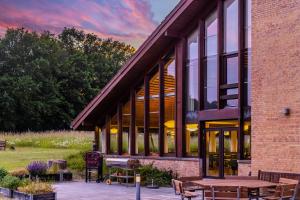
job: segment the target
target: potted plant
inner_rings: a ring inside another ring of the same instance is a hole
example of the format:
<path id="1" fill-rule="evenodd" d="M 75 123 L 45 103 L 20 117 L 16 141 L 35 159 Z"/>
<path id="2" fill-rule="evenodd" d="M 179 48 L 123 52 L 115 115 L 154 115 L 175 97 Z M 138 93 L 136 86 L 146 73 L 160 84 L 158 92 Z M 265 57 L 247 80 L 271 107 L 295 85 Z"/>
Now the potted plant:
<path id="1" fill-rule="evenodd" d="M 29 185 L 19 187 L 17 191 L 14 191 L 14 198 L 21 200 L 45 200 L 43 199 L 51 200 L 55 200 L 56 198 L 56 193 L 55 193 L 53 188 L 49 183 L 37 182 L 32 182 L 28 184 Z"/>
<path id="2" fill-rule="evenodd" d="M 46 163 L 42 161 L 34 161 L 30 163 L 27 167 L 27 169 L 31 177 L 31 178 L 41 176 L 46 174 L 47 172 L 48 167 L 47 163 Z"/>
<path id="3" fill-rule="evenodd" d="M 13 190 L 17 189 L 21 184 L 21 180 L 18 178 L 10 175 L 6 175 L 1 181 L 0 184 L 1 188 L 1 192 L 3 196 L 11 198 L 13 197 Z"/>

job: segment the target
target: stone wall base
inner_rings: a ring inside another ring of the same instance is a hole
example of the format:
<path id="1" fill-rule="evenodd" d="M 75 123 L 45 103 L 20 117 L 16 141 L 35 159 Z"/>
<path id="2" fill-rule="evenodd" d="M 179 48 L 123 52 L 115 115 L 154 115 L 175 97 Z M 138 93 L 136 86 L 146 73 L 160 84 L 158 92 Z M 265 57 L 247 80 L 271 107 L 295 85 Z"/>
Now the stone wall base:
<path id="1" fill-rule="evenodd" d="M 251 175 L 251 160 L 238 160 L 238 176 L 247 176 Z"/>

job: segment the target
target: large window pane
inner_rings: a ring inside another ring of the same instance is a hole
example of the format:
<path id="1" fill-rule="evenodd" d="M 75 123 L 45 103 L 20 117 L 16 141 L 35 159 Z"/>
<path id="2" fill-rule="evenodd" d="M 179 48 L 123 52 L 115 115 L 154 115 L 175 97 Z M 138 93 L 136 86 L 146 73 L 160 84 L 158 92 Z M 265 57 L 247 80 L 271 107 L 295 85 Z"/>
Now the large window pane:
<path id="1" fill-rule="evenodd" d="M 245 46 L 246 48 L 250 48 L 252 47 L 251 42 L 252 41 L 251 34 L 251 29 L 252 25 L 251 14 L 252 7 L 251 2 L 253 1 L 249 0 L 246 0 L 246 9 L 245 26 Z"/>
<path id="2" fill-rule="evenodd" d="M 217 53 L 217 37 L 218 33 L 217 26 L 218 28 L 217 13 L 215 12 L 207 18 L 205 22 L 205 55 L 208 56 L 216 55 Z"/>
<path id="3" fill-rule="evenodd" d="M 225 53 L 233 52 L 238 50 L 238 0 L 226 0 L 224 3 L 224 47 Z"/>
<path id="4" fill-rule="evenodd" d="M 164 68 L 164 110 L 165 108 L 164 115 L 164 153 L 175 153 L 175 100 L 175 87 L 176 83 L 175 76 L 175 60 L 176 59 L 172 58 L 166 64 Z"/>
<path id="5" fill-rule="evenodd" d="M 137 90 L 135 100 L 135 108 L 136 114 L 135 118 L 136 132 L 136 152 L 137 154 L 141 154 L 144 153 L 144 86 L 143 86 Z"/>
<path id="6" fill-rule="evenodd" d="M 227 79 L 226 83 L 229 84 L 238 83 L 238 57 L 229 57 L 231 58 L 226 58 L 226 79 Z"/>
<path id="7" fill-rule="evenodd" d="M 204 109 L 216 109 L 217 107 L 217 56 L 212 56 L 214 57 L 208 57 L 205 63 L 204 70 Z"/>
<path id="8" fill-rule="evenodd" d="M 251 125 L 250 121 L 246 121 L 248 122 L 245 122 L 244 127 L 244 159 L 246 159 L 250 160 L 251 158 Z"/>
<path id="9" fill-rule="evenodd" d="M 151 78 L 149 84 L 149 127 L 149 142 L 150 154 L 153 155 L 157 155 L 158 153 L 158 145 L 159 125 L 159 75 L 158 70 Z"/>
<path id="10" fill-rule="evenodd" d="M 196 122 L 186 122 L 186 127 L 185 125 L 186 132 L 185 130 L 186 136 L 186 154 L 189 156 L 197 156 L 198 154 L 198 134 L 199 133 L 198 128 L 198 123 Z"/>
<path id="11" fill-rule="evenodd" d="M 124 104 L 122 108 L 122 153 L 124 154 L 128 154 L 129 140 L 130 121 L 131 117 L 130 106 L 130 101 L 126 101 L 128 102 Z"/>
<path id="12" fill-rule="evenodd" d="M 188 55 L 186 71 L 186 93 L 187 91 L 186 98 L 186 110 L 189 111 L 194 111 L 198 110 L 199 104 L 199 81 L 198 77 L 199 73 L 198 68 L 198 51 L 199 35 L 198 31 L 195 31 L 188 39 Z"/>
<path id="13" fill-rule="evenodd" d="M 110 153 L 117 153 L 118 149 L 118 126 L 117 113 L 115 113 L 112 117 L 110 121 Z"/>

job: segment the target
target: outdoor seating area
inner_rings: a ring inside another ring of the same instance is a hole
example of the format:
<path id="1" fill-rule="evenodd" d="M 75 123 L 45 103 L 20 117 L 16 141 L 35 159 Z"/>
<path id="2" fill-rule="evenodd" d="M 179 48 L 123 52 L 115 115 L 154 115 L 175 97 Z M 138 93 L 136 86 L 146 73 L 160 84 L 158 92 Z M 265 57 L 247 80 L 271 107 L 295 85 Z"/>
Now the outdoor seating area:
<path id="1" fill-rule="evenodd" d="M 182 199 L 199 199 L 200 195 L 204 199 L 210 200 L 221 199 L 261 199 L 270 200 L 279 199 L 298 199 L 299 195 L 299 174 L 286 173 L 280 172 L 275 172 L 259 171 L 258 176 L 230 176 L 223 179 L 211 179 L 207 178 L 203 179 L 200 177 L 185 177 L 181 180 L 172 180 L 172 184 L 176 195 L 180 195 Z"/>

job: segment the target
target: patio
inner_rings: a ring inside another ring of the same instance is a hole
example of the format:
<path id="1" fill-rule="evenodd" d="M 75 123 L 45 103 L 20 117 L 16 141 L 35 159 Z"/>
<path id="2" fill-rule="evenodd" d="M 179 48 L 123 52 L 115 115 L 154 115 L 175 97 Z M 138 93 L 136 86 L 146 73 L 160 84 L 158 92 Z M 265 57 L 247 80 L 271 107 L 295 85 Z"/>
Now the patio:
<path id="1" fill-rule="evenodd" d="M 135 187 L 129 187 L 117 185 L 107 185 L 103 183 L 98 184 L 96 183 L 74 182 L 70 183 L 61 183 L 55 184 L 55 188 L 57 193 L 57 200 L 67 200 L 71 199 L 82 200 L 100 200 L 98 199 L 105 200 L 135 200 Z M 169 200 L 173 200 L 180 199 L 180 196 L 175 196 L 173 188 L 161 188 L 152 190 L 145 188 L 141 188 L 141 199 L 146 200 L 162 200 L 160 199 Z"/>

